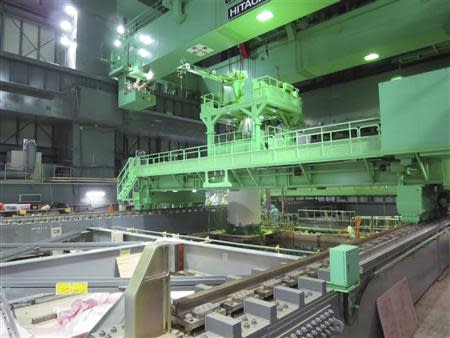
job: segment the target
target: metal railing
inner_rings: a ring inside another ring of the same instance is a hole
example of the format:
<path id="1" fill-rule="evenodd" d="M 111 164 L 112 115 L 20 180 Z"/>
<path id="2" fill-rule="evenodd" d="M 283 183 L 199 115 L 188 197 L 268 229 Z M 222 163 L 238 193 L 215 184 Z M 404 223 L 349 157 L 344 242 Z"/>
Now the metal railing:
<path id="1" fill-rule="evenodd" d="M 361 228 L 369 230 L 371 232 L 383 230 L 392 228 L 401 225 L 401 216 L 358 216 L 361 220 Z M 354 224 L 354 217 L 351 222 Z"/>
<path id="2" fill-rule="evenodd" d="M 222 144 L 235 141 L 248 140 L 252 139 L 252 137 L 250 133 L 239 130 L 240 131 L 235 131 L 221 134 L 215 135 L 215 144 Z"/>
<path id="3" fill-rule="evenodd" d="M 296 145 L 300 145 L 316 143 L 323 143 L 337 141 L 345 139 L 359 139 L 366 136 L 380 135 L 381 131 L 380 124 L 380 120 L 377 118 L 372 118 L 368 119 L 365 119 L 329 125 L 314 127 L 291 131 L 283 131 L 282 129 L 275 127 L 269 127 L 266 136 L 266 141 L 268 144 L 269 148 L 275 147 L 276 148 Z"/>
<path id="4" fill-rule="evenodd" d="M 8 164 L 0 164 L 0 181 L 5 180 L 23 180 L 47 182 L 67 182 L 71 179 L 73 181 L 83 181 L 92 183 L 99 182 L 111 181 L 111 178 L 95 177 L 74 177 L 74 168 L 78 168 L 81 169 L 86 168 L 90 169 L 90 167 L 78 167 L 66 166 L 55 164 L 37 164 L 32 170 L 26 166 L 14 167 Z M 98 168 L 104 168 L 102 167 L 95 167 Z"/>
<path id="5" fill-rule="evenodd" d="M 338 141 L 345 139 L 352 139 L 361 138 L 368 136 L 380 135 L 380 126 L 379 119 L 367 119 L 325 126 L 308 128 L 294 131 L 271 131 L 263 137 L 268 149 L 277 149 L 300 145 L 331 142 Z M 214 152 L 214 146 L 210 147 L 210 151 L 208 154 L 208 145 L 188 148 L 140 156 L 139 157 L 129 158 L 128 162 L 119 175 L 119 180 L 125 175 L 131 165 L 148 165 L 206 157 L 223 156 L 223 152 L 217 155 Z M 227 135 L 232 133 L 216 135 L 216 139 L 222 139 L 220 135 L 225 135 L 224 139 L 221 145 L 233 143 L 235 141 L 226 141 Z M 371 128 L 376 131 L 367 134 L 362 131 Z M 276 139 L 283 140 L 283 142 L 269 142 Z M 335 133 L 347 133 L 336 137 Z M 242 151 L 245 152 L 252 152 L 253 150 Z"/>
<path id="6" fill-rule="evenodd" d="M 125 184 L 132 184 L 129 182 L 132 182 L 131 178 L 132 172 L 130 169 L 135 166 L 135 163 L 138 159 L 138 157 L 129 157 L 125 165 L 120 172 L 117 178 L 117 191 L 118 195 L 122 195 L 125 187 Z M 124 198 L 128 196 L 120 196 Z M 125 194 L 128 195 L 129 192 Z"/>
<path id="7" fill-rule="evenodd" d="M 263 89 L 269 87 L 277 88 L 287 93 L 295 96 L 299 96 L 299 90 L 292 85 L 286 82 L 283 82 L 272 77 L 266 75 L 255 79 L 254 85 L 253 89 L 261 95 L 263 94 Z"/>
<path id="8" fill-rule="evenodd" d="M 43 180 L 43 172 L 41 167 L 33 167 L 33 169 L 28 168 L 25 166 L 13 167 L 8 164 L 0 164 L 0 180 L 18 179 L 23 180 Z"/>
<path id="9" fill-rule="evenodd" d="M 73 175 L 73 168 L 69 166 L 65 166 L 55 165 L 53 168 L 53 177 L 59 178 L 64 177 L 62 178 L 68 177 L 72 177 Z"/>
<path id="10" fill-rule="evenodd" d="M 323 145 L 338 142 L 346 141 L 350 143 L 355 140 L 380 135 L 380 121 L 377 117 L 342 123 L 308 128 L 291 131 L 287 131 L 276 128 L 269 128 L 259 144 L 261 149 L 254 149 L 251 147 L 238 147 L 239 144 L 234 137 L 240 133 L 235 132 L 217 135 L 214 140 L 220 140 L 219 147 L 215 148 L 216 144 L 210 146 L 206 145 L 133 157 L 129 158 L 126 164 L 121 171 L 117 179 L 117 190 L 119 194 L 127 183 L 130 182 L 131 168 L 137 166 L 156 165 L 166 163 L 204 158 L 204 157 L 215 158 L 232 154 L 239 154 L 252 153 L 259 150 L 275 150 L 288 149 L 294 147 L 304 147 L 321 144 Z M 250 136 L 247 140 L 252 140 Z M 228 138 L 233 139 L 228 142 Z M 223 151 L 224 147 L 228 151 Z"/>
<path id="11" fill-rule="evenodd" d="M 201 98 L 202 105 L 207 105 L 211 107 L 212 108 L 218 108 L 222 107 L 222 102 L 213 94 L 215 93 L 207 93 L 209 94 L 202 95 Z"/>
<path id="12" fill-rule="evenodd" d="M 142 12 L 127 23 L 126 25 L 129 35 L 141 29 L 146 25 L 152 21 L 156 19 L 162 15 L 168 10 L 163 4 L 163 0 L 156 0 L 152 5 L 148 5 L 149 7 L 148 9 Z"/>
<path id="13" fill-rule="evenodd" d="M 355 211 L 351 211 L 330 209 L 298 209 L 297 213 L 299 221 L 328 221 L 335 222 L 350 223 L 355 216 Z"/>

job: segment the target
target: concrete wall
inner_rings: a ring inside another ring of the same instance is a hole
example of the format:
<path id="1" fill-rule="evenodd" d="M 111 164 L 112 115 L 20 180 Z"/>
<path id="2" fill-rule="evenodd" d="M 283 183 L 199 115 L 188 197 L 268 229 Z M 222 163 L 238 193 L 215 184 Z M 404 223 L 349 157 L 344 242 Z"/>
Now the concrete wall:
<path id="1" fill-rule="evenodd" d="M 0 184 L 0 202 L 5 203 L 18 203 L 19 199 L 19 194 L 40 194 L 42 203 L 51 204 L 61 202 L 66 203 L 74 207 L 81 211 L 86 209 L 90 206 L 97 208 L 103 208 L 111 203 L 116 203 L 116 188 L 115 184 L 90 185 L 82 184 L 52 184 L 48 183 L 36 184 L 37 183 L 30 184 L 18 183 L 16 184 Z M 86 194 L 89 191 L 102 191 L 106 193 L 104 197 L 89 198 Z"/>
<path id="2" fill-rule="evenodd" d="M 303 100 L 303 111 L 307 125 L 316 125 L 320 123 L 324 124 L 352 120 L 374 117 L 378 117 L 380 113 L 380 109 L 378 88 L 378 84 L 389 80 L 398 76 L 404 77 L 441 68 L 448 67 L 450 63 L 448 59 L 435 62 L 430 62 L 392 72 L 387 72 L 364 78 L 352 81 L 341 83 L 327 87 L 300 93 Z"/>
<path id="3" fill-rule="evenodd" d="M 117 25 L 116 6 L 116 0 L 78 0 L 74 2 L 79 11 L 78 20 L 77 43 L 78 43 L 77 52 L 77 69 L 84 72 L 105 76 L 107 76 L 109 70 L 109 66 L 104 60 L 109 58 L 116 26 Z"/>
<path id="4" fill-rule="evenodd" d="M 115 158 L 114 145 L 115 140 L 114 129 L 88 125 L 83 125 L 78 123 L 74 123 L 72 129 L 72 145 L 73 153 L 72 164 L 74 168 L 74 176 L 83 177 L 115 177 L 114 162 Z"/>

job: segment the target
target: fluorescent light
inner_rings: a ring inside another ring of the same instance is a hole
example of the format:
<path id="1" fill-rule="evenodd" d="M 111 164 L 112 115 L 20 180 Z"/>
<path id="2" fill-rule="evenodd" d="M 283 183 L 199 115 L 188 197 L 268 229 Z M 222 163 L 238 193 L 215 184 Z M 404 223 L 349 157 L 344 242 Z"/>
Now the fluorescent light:
<path id="1" fill-rule="evenodd" d="M 60 22 L 60 25 L 61 29 L 67 32 L 68 32 L 72 31 L 73 27 L 72 25 L 69 21 L 65 20 L 64 20 Z"/>
<path id="2" fill-rule="evenodd" d="M 172 190 L 172 192 L 177 193 L 175 192 L 179 192 L 176 190 Z"/>
<path id="3" fill-rule="evenodd" d="M 153 40 L 149 35 L 145 34 L 141 34 L 139 35 L 139 39 L 143 44 L 148 45 L 150 45 L 153 41 Z"/>
<path id="4" fill-rule="evenodd" d="M 257 20 L 261 22 L 263 22 L 271 19 L 272 17 L 273 19 L 273 13 L 271 11 L 265 10 L 256 16 Z"/>
<path id="5" fill-rule="evenodd" d="M 98 191 L 92 190 L 94 191 L 90 191 L 86 192 L 86 197 L 91 198 L 98 198 L 105 197 L 105 195 L 106 195 L 104 191 Z"/>
<path id="6" fill-rule="evenodd" d="M 76 8 L 71 5 L 66 5 L 64 8 L 65 13 L 70 16 L 73 17 L 77 15 L 77 13 L 78 13 Z"/>
<path id="7" fill-rule="evenodd" d="M 71 40 L 65 35 L 64 35 L 60 38 L 60 42 L 62 45 L 67 47 L 70 46 L 71 42 Z"/>
<path id="8" fill-rule="evenodd" d="M 154 74 L 150 69 L 146 75 L 146 80 L 150 81 L 151 80 L 153 79 L 154 75 Z"/>
<path id="9" fill-rule="evenodd" d="M 192 192 L 195 193 L 198 191 L 195 189 L 193 189 Z"/>
<path id="10" fill-rule="evenodd" d="M 144 57 L 142 58 L 146 58 L 150 56 L 151 55 L 149 51 L 145 49 L 141 48 L 138 51 L 139 56 Z"/>
<path id="11" fill-rule="evenodd" d="M 116 48 L 122 47 L 121 46 L 122 44 L 120 40 L 116 39 L 113 43 Z"/>
<path id="12" fill-rule="evenodd" d="M 125 27 L 123 25 L 119 25 L 116 30 L 118 34 L 123 35 L 125 32 Z"/>
<path id="13" fill-rule="evenodd" d="M 371 61 L 375 60 L 379 58 L 379 54 L 377 53 L 371 53 L 367 55 L 364 58 L 365 61 Z"/>

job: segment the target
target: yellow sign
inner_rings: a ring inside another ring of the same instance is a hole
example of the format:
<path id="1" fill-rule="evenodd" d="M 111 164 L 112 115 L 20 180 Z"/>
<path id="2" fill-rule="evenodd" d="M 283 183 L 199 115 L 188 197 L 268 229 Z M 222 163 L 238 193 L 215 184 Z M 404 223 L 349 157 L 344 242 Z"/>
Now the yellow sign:
<path id="1" fill-rule="evenodd" d="M 27 210 L 19 210 L 19 214 L 22 215 L 26 215 L 27 214 Z"/>
<path id="2" fill-rule="evenodd" d="M 88 283 L 86 282 L 79 282 L 75 283 L 56 283 L 55 291 L 56 295 L 63 295 L 82 294 L 87 294 L 88 292 Z"/>
<path id="3" fill-rule="evenodd" d="M 88 283 L 86 282 L 81 282 L 77 283 L 73 283 L 72 286 L 72 294 L 87 294 L 88 292 Z"/>
<path id="4" fill-rule="evenodd" d="M 68 295 L 72 293 L 72 287 L 70 283 L 56 283 L 56 295 Z"/>

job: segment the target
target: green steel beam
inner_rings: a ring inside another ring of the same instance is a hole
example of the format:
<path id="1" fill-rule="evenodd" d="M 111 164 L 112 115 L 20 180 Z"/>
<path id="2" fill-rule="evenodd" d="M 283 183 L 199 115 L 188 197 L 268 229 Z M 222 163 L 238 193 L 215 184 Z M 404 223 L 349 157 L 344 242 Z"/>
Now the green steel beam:
<path id="1" fill-rule="evenodd" d="M 409 0 L 379 0 L 316 25 L 294 32 L 291 25 L 286 26 L 287 37 L 264 45 L 250 52 L 251 58 L 247 61 L 242 61 L 239 55 L 211 67 L 221 73 L 226 73 L 230 68 L 241 69 L 251 72 L 255 77 L 266 75 L 275 76 L 281 80 L 291 83 L 300 82 L 354 67 L 373 61 L 367 61 L 363 58 L 370 53 L 376 53 L 380 55 L 376 61 L 419 50 L 423 48 L 448 44 L 450 39 L 449 6 L 448 0 L 431 0 L 427 1 Z M 203 84 L 208 87 L 208 83 Z"/>
<path id="2" fill-rule="evenodd" d="M 110 62 L 110 76 L 119 81 L 119 107 L 128 110 L 143 110 L 156 104 L 155 97 L 152 93 L 154 80 L 162 80 L 173 73 L 181 59 L 192 64 L 230 48 L 312 13 L 338 1 L 339 0 L 322 0 L 318 1 L 298 0 L 294 6 L 284 0 L 256 0 L 236 2 L 193 0 L 189 1 L 177 0 L 178 5 L 167 0 L 165 4 L 170 4 L 168 12 L 158 17 L 144 13 L 129 22 L 126 27 L 125 31 L 116 35 Z M 264 12 L 273 14 L 268 20 L 261 20 L 257 17 Z M 239 11 L 239 15 L 231 15 Z"/>
<path id="3" fill-rule="evenodd" d="M 317 1 L 303 0 L 297 0 L 294 6 L 284 0 L 272 0 L 260 1 L 261 5 L 252 8 L 238 17 L 230 19 L 228 17 L 228 10 L 235 6 L 236 2 L 226 3 L 222 1 L 191 0 L 184 3 L 183 8 L 184 21 L 177 22 L 176 12 L 173 8 L 167 13 L 150 22 L 136 33 L 133 28 L 133 21 L 128 28 L 133 33 L 124 40 L 123 46 L 132 43 L 135 47 L 134 55 L 141 48 L 148 48 L 151 55 L 146 58 L 135 57 L 129 56 L 141 66 L 150 64 L 156 79 L 160 79 L 174 72 L 181 59 L 193 63 L 249 40 L 337 2 L 339 0 L 321 0 Z M 264 22 L 258 21 L 257 16 L 264 11 L 269 11 L 273 12 L 273 18 Z M 153 39 L 153 43 L 147 46 L 139 41 L 139 34 L 147 34 Z M 201 54 L 189 52 L 189 49 L 200 44 L 210 49 Z M 117 69 L 117 64 L 126 66 L 123 59 L 119 60 L 114 59 Z"/>
<path id="4" fill-rule="evenodd" d="M 306 187 L 291 189 L 273 189 L 270 194 L 274 197 L 281 196 L 306 197 L 329 196 L 396 196 L 397 185 L 374 185 L 358 186 L 354 186 L 328 187 Z"/>

